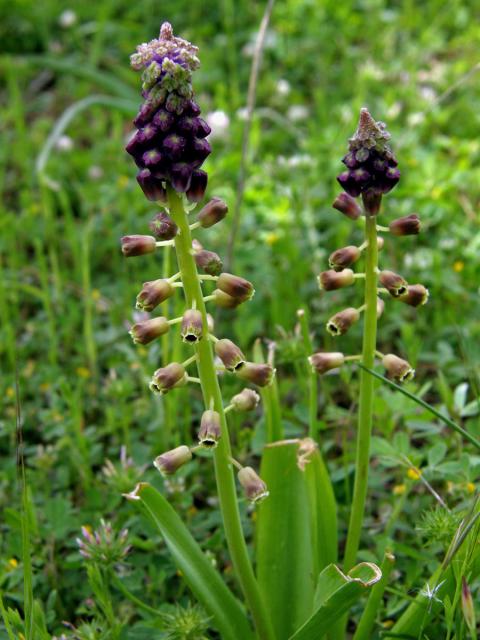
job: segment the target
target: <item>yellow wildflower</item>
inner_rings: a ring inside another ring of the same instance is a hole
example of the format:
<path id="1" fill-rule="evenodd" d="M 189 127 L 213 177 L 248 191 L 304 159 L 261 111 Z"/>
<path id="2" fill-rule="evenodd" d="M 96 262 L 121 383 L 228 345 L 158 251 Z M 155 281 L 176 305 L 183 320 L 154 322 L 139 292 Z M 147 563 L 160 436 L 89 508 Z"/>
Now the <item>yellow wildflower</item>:
<path id="1" fill-rule="evenodd" d="M 394 486 L 392 491 L 394 495 L 401 495 L 405 493 L 406 489 L 406 485 L 404 484 L 400 484 Z"/>
<path id="2" fill-rule="evenodd" d="M 421 476 L 421 470 L 420 470 L 415 467 L 410 467 L 407 472 L 407 477 L 412 480 L 419 480 Z"/>

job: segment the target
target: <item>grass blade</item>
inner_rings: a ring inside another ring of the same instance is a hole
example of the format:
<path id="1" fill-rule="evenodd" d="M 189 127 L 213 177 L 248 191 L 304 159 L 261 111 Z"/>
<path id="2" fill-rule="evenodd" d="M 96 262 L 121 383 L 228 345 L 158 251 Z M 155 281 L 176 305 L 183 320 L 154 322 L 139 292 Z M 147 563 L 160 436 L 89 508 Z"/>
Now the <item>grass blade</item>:
<path id="1" fill-rule="evenodd" d="M 252 632 L 243 608 L 223 582 L 221 578 L 181 520 L 169 503 L 157 490 L 147 483 L 139 483 L 132 493 L 126 495 L 158 528 L 163 536 L 169 549 L 191 590 L 206 609 L 212 616 L 215 625 L 225 640 L 248 639 L 252 637 Z"/>
<path id="2" fill-rule="evenodd" d="M 459 425 L 449 418 L 438 411 L 433 407 L 420 398 L 416 396 L 397 384 L 373 370 L 364 366 L 358 362 L 358 366 L 366 371 L 370 374 L 401 393 L 421 406 L 437 417 L 440 420 L 450 427 L 479 449 L 480 449 L 480 441 L 478 440 Z"/>

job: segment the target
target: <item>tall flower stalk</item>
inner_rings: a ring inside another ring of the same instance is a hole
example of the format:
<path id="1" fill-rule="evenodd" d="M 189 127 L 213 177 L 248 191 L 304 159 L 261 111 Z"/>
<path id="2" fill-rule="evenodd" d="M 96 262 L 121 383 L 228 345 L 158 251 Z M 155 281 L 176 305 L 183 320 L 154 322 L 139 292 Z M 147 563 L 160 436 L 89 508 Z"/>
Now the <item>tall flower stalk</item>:
<path id="1" fill-rule="evenodd" d="M 349 361 L 360 361 L 365 368 L 372 369 L 376 357 L 380 357 L 388 375 L 401 383 L 413 377 L 414 372 L 408 362 L 393 354 L 383 354 L 377 350 L 377 321 L 384 308 L 384 301 L 381 296 L 387 295 L 412 306 L 418 306 L 427 302 L 428 292 L 423 285 L 410 285 L 399 275 L 391 271 L 380 271 L 378 265 L 378 254 L 385 240 L 377 232 L 387 232 L 394 236 L 418 234 L 421 223 L 415 214 L 394 221 L 387 227 L 376 224 L 383 196 L 393 189 L 400 177 L 396 159 L 388 143 L 390 138 L 384 123 L 376 122 L 365 108 L 361 110 L 357 131 L 350 140 L 348 153 L 342 160 L 347 168 L 337 178 L 344 191 L 336 199 L 332 206 L 354 221 L 364 217 L 364 242 L 359 246 L 348 246 L 334 251 L 330 256 L 329 264 L 331 269 L 320 274 L 319 279 L 320 288 L 329 291 L 352 285 L 357 281 L 364 282 L 364 302 L 359 308 L 349 307 L 333 315 L 326 324 L 327 331 L 335 337 L 346 333 L 364 314 L 362 355 L 345 356 L 342 352 L 324 353 L 320 352 L 312 355 L 309 362 L 320 375 Z M 344 559 L 344 571 L 350 570 L 355 564 L 359 547 L 363 523 L 368 485 L 368 474 L 373 412 L 374 378 L 362 368 L 360 376 L 360 384 L 354 489 Z M 365 269 L 363 273 L 355 273 L 350 268 L 360 257 L 364 253 Z M 357 201 L 360 196 L 362 204 Z"/>
<path id="2" fill-rule="evenodd" d="M 265 609 L 249 557 L 240 519 L 233 469 L 238 468 L 238 479 L 248 499 L 257 502 L 268 495 L 267 487 L 252 468 L 244 467 L 232 457 L 226 414 L 231 410 L 248 410 L 255 407 L 258 397 L 253 390 L 245 389 L 241 400 L 234 400 L 225 408 L 218 380 L 219 367 L 215 360 L 215 354 L 223 364 L 223 369 L 231 372 L 240 379 L 261 386 L 269 385 L 274 370 L 268 365 L 247 362 L 241 350 L 229 339 L 219 339 L 213 334 L 212 319 L 207 313 L 206 304 L 211 302 L 221 307 L 233 308 L 253 297 L 254 289 L 248 281 L 232 274 L 222 273 L 222 263 L 218 255 L 203 248 L 191 235 L 196 228 L 207 228 L 221 221 L 227 212 L 227 205 L 216 197 L 208 202 L 198 214 L 194 223 L 190 222 L 189 215 L 205 194 L 208 176 L 200 167 L 210 152 L 210 146 L 206 139 L 210 131 L 207 123 L 200 118 L 200 108 L 193 99 L 192 74 L 199 66 L 198 49 L 188 42 L 173 35 L 171 25 L 163 23 L 159 38 L 139 46 L 132 58 L 132 66 L 142 72 L 144 102 L 134 122 L 138 130 L 126 147 L 140 169 L 137 180 L 147 198 L 162 207 L 150 224 L 153 236 L 129 236 L 122 238 L 122 251 L 128 256 L 148 254 L 163 246 L 174 246 L 179 273 L 146 283 L 137 297 L 137 308 L 150 312 L 173 294 L 176 288 L 183 288 L 187 310 L 182 317 L 169 320 L 162 317 L 151 317 L 133 326 L 130 332 L 135 342 L 145 344 L 168 333 L 177 323 L 184 341 L 194 353 L 182 363 L 172 362 L 154 372 L 150 385 L 153 392 L 162 396 L 176 388 L 191 383 L 200 384 L 205 407 L 198 434 L 198 446 L 181 445 L 156 457 L 154 465 L 164 475 L 169 475 L 188 462 L 198 448 L 213 449 L 216 481 L 227 542 L 233 565 L 260 638 L 270 640 L 273 636 L 272 626 Z M 217 288 L 208 296 L 202 289 L 213 282 Z M 198 375 L 192 376 L 187 370 L 195 365 Z"/>

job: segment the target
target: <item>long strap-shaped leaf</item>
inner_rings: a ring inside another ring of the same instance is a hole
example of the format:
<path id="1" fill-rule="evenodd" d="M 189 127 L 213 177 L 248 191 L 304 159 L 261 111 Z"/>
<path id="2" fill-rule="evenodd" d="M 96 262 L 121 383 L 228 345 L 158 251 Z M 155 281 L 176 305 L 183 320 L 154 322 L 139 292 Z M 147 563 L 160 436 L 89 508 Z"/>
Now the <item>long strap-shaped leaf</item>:
<path id="1" fill-rule="evenodd" d="M 366 593 L 368 589 L 378 582 L 383 576 L 378 566 L 372 563 L 361 563 L 345 574 L 335 565 L 331 564 L 323 570 L 319 577 L 315 597 L 315 613 L 291 636 L 290 640 L 320 640 L 332 627 L 338 618 L 348 611 L 356 601 Z"/>
<path id="2" fill-rule="evenodd" d="M 309 505 L 309 493 L 304 471 L 299 467 L 298 460 L 300 441 L 296 439 L 279 441 L 265 447 L 262 459 L 261 474 L 269 489 L 270 495 L 258 508 L 256 540 L 258 582 L 273 623 L 278 640 L 286 640 L 312 613 L 315 583 L 314 562 L 314 550 L 312 542 L 311 517 Z"/>
<path id="3" fill-rule="evenodd" d="M 212 616 L 216 627 L 224 640 L 251 640 L 252 634 L 245 612 L 241 605 L 224 583 L 220 576 L 169 503 L 157 490 L 147 483 L 140 483 L 131 494 L 126 495 L 143 513 L 149 517 L 161 532 L 176 563 L 193 593 Z"/>

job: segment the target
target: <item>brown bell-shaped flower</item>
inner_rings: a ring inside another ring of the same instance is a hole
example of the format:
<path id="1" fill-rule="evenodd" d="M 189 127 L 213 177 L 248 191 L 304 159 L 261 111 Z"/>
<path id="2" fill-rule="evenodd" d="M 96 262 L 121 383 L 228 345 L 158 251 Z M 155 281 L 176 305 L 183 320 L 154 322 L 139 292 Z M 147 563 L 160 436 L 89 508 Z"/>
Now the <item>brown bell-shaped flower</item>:
<path id="1" fill-rule="evenodd" d="M 273 379 L 275 371 L 270 365 L 263 363 L 258 363 L 246 362 L 235 370 L 235 374 L 240 378 L 256 385 L 260 387 L 264 387 L 269 385 Z"/>
<path id="2" fill-rule="evenodd" d="M 252 389 L 245 388 L 238 394 L 232 397 L 230 403 L 236 411 L 250 411 L 256 408 L 260 401 L 260 397 L 258 393 Z"/>
<path id="3" fill-rule="evenodd" d="M 319 352 L 312 355 L 308 358 L 309 362 L 316 373 L 321 374 L 325 373 L 330 370 L 335 369 L 343 365 L 345 361 L 345 357 L 343 353 L 339 352 Z"/>
<path id="4" fill-rule="evenodd" d="M 336 271 L 341 271 L 351 265 L 359 259 L 361 255 L 360 249 L 357 246 L 351 245 L 339 249 L 335 251 L 330 255 L 329 260 L 329 264 L 330 268 Z"/>
<path id="5" fill-rule="evenodd" d="M 248 500 L 254 503 L 258 503 L 265 499 L 269 494 L 267 486 L 263 480 L 258 475 L 252 467 L 243 467 L 238 473 L 238 478 Z"/>
<path id="6" fill-rule="evenodd" d="M 252 298 L 254 294 L 254 287 L 249 281 L 241 277 L 228 273 L 223 272 L 218 278 L 217 283 L 217 288 L 230 296 L 234 298 L 239 299 L 243 302 Z"/>
<path id="7" fill-rule="evenodd" d="M 352 325 L 358 321 L 360 317 L 360 313 L 356 308 L 348 307 L 331 317 L 326 324 L 326 328 L 330 335 L 335 336 L 342 335 L 347 332 Z"/>
<path id="8" fill-rule="evenodd" d="M 388 377 L 398 382 L 404 382 L 412 379 L 415 375 L 415 371 L 408 362 L 393 354 L 388 354 L 383 356 L 382 363 L 386 371 Z"/>
<path id="9" fill-rule="evenodd" d="M 200 428 L 198 432 L 198 438 L 200 446 L 210 449 L 212 449 L 216 447 L 221 436 L 221 422 L 219 413 L 213 410 L 207 410 L 203 412 L 201 420 Z"/>
<path id="10" fill-rule="evenodd" d="M 228 339 L 221 339 L 216 342 L 214 348 L 216 354 L 220 359 L 228 371 L 234 371 L 245 365 L 246 359 L 243 353 L 237 345 Z"/>
<path id="11" fill-rule="evenodd" d="M 203 228 L 209 228 L 224 219 L 228 211 L 228 206 L 223 200 L 217 197 L 214 197 L 202 208 L 198 214 L 197 219 Z"/>
<path id="12" fill-rule="evenodd" d="M 133 257 L 143 255 L 154 252 L 156 248 L 156 241 L 153 236 L 145 235 L 132 235 L 130 236 L 125 236 L 121 238 L 121 248 L 122 252 L 125 257 Z"/>
<path id="13" fill-rule="evenodd" d="M 142 289 L 136 299 L 136 307 L 137 309 L 149 312 L 153 310 L 156 306 L 170 297 L 174 293 L 174 289 L 169 281 L 161 278 L 157 280 L 145 282 Z"/>
<path id="14" fill-rule="evenodd" d="M 328 291 L 339 289 L 350 285 L 354 283 L 354 272 L 350 269 L 346 268 L 339 272 L 332 270 L 322 272 L 318 277 L 319 288 Z"/>
<path id="15" fill-rule="evenodd" d="M 163 476 L 168 476 L 173 474 L 182 466 L 192 459 L 192 454 L 190 449 L 185 445 L 181 445 L 156 457 L 153 464 Z"/>
<path id="16" fill-rule="evenodd" d="M 411 306 L 416 307 L 426 304 L 429 298 L 429 291 L 421 284 L 416 284 L 414 285 L 408 285 L 406 292 L 398 297 L 399 300 Z"/>
<path id="17" fill-rule="evenodd" d="M 354 198 L 346 193 L 340 193 L 335 199 L 332 206 L 339 211 L 349 218 L 355 220 L 359 218 L 362 213 L 362 209 Z"/>
<path id="18" fill-rule="evenodd" d="M 155 371 L 149 386 L 154 393 L 163 395 L 175 388 L 183 386 L 187 383 L 188 379 L 187 372 L 181 363 L 174 362 Z"/>
<path id="19" fill-rule="evenodd" d="M 181 326 L 181 334 L 183 341 L 192 344 L 197 342 L 203 337 L 203 320 L 201 312 L 199 310 L 189 309 L 183 315 Z"/>
<path id="20" fill-rule="evenodd" d="M 134 324 L 131 328 L 129 332 L 135 344 L 148 344 L 158 337 L 168 332 L 170 327 L 168 320 L 164 317 L 156 317 Z"/>
<path id="21" fill-rule="evenodd" d="M 380 271 L 379 277 L 379 281 L 388 291 L 393 297 L 398 297 L 406 293 L 408 284 L 403 277 L 396 273 L 388 270 Z"/>
<path id="22" fill-rule="evenodd" d="M 400 236 L 417 235 L 420 231 L 421 227 L 421 223 L 419 218 L 417 214 L 410 214 L 410 215 L 397 219 L 393 221 L 389 224 L 389 229 L 392 234 L 396 236 Z"/>

